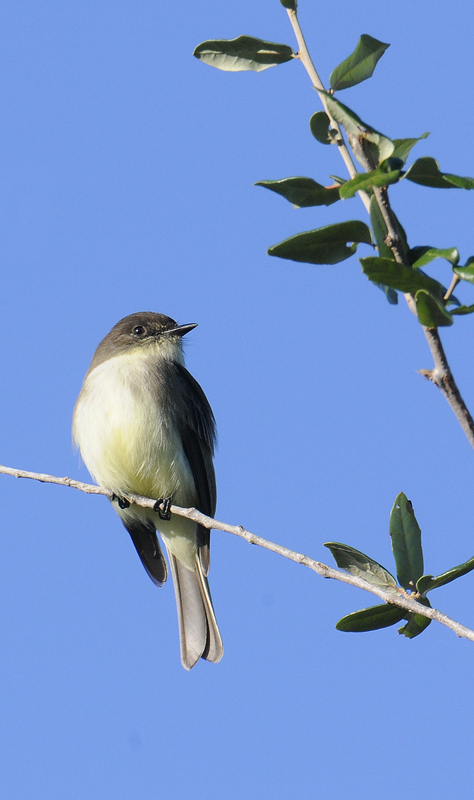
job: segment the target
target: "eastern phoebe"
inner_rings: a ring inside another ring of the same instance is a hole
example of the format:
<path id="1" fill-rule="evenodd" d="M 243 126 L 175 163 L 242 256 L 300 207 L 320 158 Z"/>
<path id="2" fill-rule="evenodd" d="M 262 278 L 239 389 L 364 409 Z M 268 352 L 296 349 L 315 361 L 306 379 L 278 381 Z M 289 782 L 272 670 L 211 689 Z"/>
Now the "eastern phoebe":
<path id="1" fill-rule="evenodd" d="M 223 655 L 223 647 L 213 608 L 208 582 L 210 531 L 183 517 L 170 515 L 168 509 L 171 503 L 186 507 L 193 506 L 210 516 L 214 516 L 216 503 L 216 486 L 212 460 L 215 438 L 215 420 L 210 406 L 201 388 L 184 366 L 181 337 L 194 328 L 196 324 L 180 325 L 166 315 L 150 312 L 130 314 L 117 323 L 97 347 L 75 406 L 73 420 L 73 438 L 90 473 L 99 485 L 113 494 L 113 505 L 129 533 L 148 575 L 160 587 L 167 579 L 167 567 L 156 533 L 157 529 L 163 538 L 171 567 L 177 603 L 182 664 L 189 671 L 200 658 L 217 663 Z M 146 509 L 126 502 L 126 494 L 136 494 L 161 501 L 160 510 Z"/>

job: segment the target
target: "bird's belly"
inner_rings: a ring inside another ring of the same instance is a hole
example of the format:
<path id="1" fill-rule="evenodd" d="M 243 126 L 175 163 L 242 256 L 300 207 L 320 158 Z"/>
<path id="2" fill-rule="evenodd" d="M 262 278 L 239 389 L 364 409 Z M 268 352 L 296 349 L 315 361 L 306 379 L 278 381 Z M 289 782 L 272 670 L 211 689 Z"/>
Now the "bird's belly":
<path id="1" fill-rule="evenodd" d="M 79 400 L 75 412 L 74 435 L 84 461 L 89 471 L 100 485 L 118 495 L 132 493 L 154 498 L 171 497 L 176 504 L 192 504 L 194 500 L 194 480 L 182 447 L 181 437 L 170 419 L 163 414 L 145 365 L 133 364 L 134 376 L 133 382 L 129 381 L 130 367 L 123 356 L 117 359 L 110 359 L 99 366 L 88 376 L 87 389 Z M 143 371 L 143 375 L 137 374 L 137 368 Z"/>

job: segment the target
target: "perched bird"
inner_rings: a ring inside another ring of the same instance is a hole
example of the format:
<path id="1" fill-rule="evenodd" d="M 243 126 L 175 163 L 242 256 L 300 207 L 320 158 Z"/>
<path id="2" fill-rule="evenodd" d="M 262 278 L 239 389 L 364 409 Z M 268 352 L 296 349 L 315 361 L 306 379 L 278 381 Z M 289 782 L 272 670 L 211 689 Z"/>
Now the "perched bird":
<path id="1" fill-rule="evenodd" d="M 73 420 L 73 438 L 90 473 L 99 485 L 113 494 L 113 505 L 130 535 L 144 567 L 153 582 L 160 587 L 167 579 L 167 567 L 156 533 L 158 529 L 165 544 L 173 578 L 177 605 L 182 665 L 189 671 L 200 658 L 217 663 L 223 655 L 223 647 L 213 608 L 207 577 L 210 558 L 210 531 L 186 518 L 169 514 L 170 503 L 186 507 L 193 506 L 209 516 L 214 516 L 216 501 L 216 486 L 212 460 L 215 440 L 215 419 L 204 392 L 184 366 L 182 336 L 194 328 L 195 324 L 179 325 L 166 315 L 150 312 L 140 312 L 128 316 L 118 322 L 97 347 L 75 406 Z M 129 493 L 159 500 L 155 510 L 142 508 L 125 500 Z"/>

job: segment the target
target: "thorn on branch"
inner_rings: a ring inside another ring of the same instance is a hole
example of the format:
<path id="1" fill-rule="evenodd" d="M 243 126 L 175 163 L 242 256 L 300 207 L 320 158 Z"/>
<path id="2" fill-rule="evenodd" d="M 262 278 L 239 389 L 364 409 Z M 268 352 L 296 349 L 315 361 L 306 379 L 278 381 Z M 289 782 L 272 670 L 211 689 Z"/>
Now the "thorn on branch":
<path id="1" fill-rule="evenodd" d="M 423 376 L 426 379 L 434 382 L 434 370 L 423 369 L 419 369 L 421 370 L 418 370 L 419 374 Z"/>
<path id="2" fill-rule="evenodd" d="M 400 244 L 400 240 L 397 236 L 397 238 L 390 234 L 387 234 L 387 235 L 384 240 L 384 243 L 391 249 L 394 247 L 398 247 Z"/>

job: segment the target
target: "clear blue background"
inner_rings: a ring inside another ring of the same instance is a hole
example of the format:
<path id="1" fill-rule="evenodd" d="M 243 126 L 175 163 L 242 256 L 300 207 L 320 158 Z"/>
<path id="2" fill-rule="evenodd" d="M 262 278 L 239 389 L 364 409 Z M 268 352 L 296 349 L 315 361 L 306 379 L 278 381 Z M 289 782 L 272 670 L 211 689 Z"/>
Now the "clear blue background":
<path id="1" fill-rule="evenodd" d="M 286 13 L 277 0 L 155 3 L 147 0 L 20 0 L 0 5 L 0 222 L 2 342 L 1 459 L 6 465 L 89 480 L 69 442 L 72 409 L 95 346 L 120 317 L 139 310 L 156 310 L 199 326 L 187 339 L 187 364 L 210 398 L 219 426 L 217 517 L 330 563 L 324 540 L 346 541 L 393 568 L 387 527 L 391 505 L 399 490 L 411 497 L 423 530 L 426 571 L 436 574 L 473 556 L 473 454 L 442 395 L 416 373 L 432 363 L 422 332 L 404 303 L 392 308 L 362 274 L 356 258 L 333 267 L 302 265 L 267 257 L 265 248 L 298 231 L 366 215 L 358 199 L 323 208 L 294 211 L 284 199 L 251 185 L 258 180 L 308 174 L 323 183 L 345 170 L 336 150 L 314 142 L 307 124 L 319 101 L 300 63 L 290 63 L 260 74 L 226 74 L 200 64 L 191 54 L 199 41 L 247 34 L 295 45 Z M 180 667 L 175 605 L 171 583 L 158 591 L 148 579 L 121 524 L 104 499 L 4 476 L 0 479 L 2 529 L 0 556 L 0 795 L 9 800 L 283 799 L 398 797 L 429 792 L 431 798 L 470 796 L 473 779 L 473 645 L 434 623 L 414 642 L 397 635 L 396 628 L 361 636 L 336 632 L 339 616 L 374 602 L 372 596 L 321 579 L 308 570 L 223 533 L 213 533 L 212 592 L 227 651 L 219 666 L 200 662 L 189 675 Z M 445 171 L 474 176 L 472 78 L 474 67 L 472 6 L 462 0 L 440 3 L 429 11 L 423 1 L 330 4 L 301 0 L 300 19 L 322 79 L 352 51 L 361 32 L 391 43 L 372 80 L 339 95 L 370 124 L 393 138 L 432 132 L 416 153 L 437 157 Z M 429 190 L 404 181 L 391 195 L 412 245 L 459 246 L 463 260 L 474 253 L 472 192 Z M 474 404 L 473 320 L 467 316 L 442 335 L 466 402 Z M 433 594 L 434 605 L 473 628 L 473 578 L 469 575 Z M 431 272 L 449 283 L 448 268 L 439 263 Z M 474 302 L 471 288 L 464 285 L 458 293 L 464 302 Z"/>

